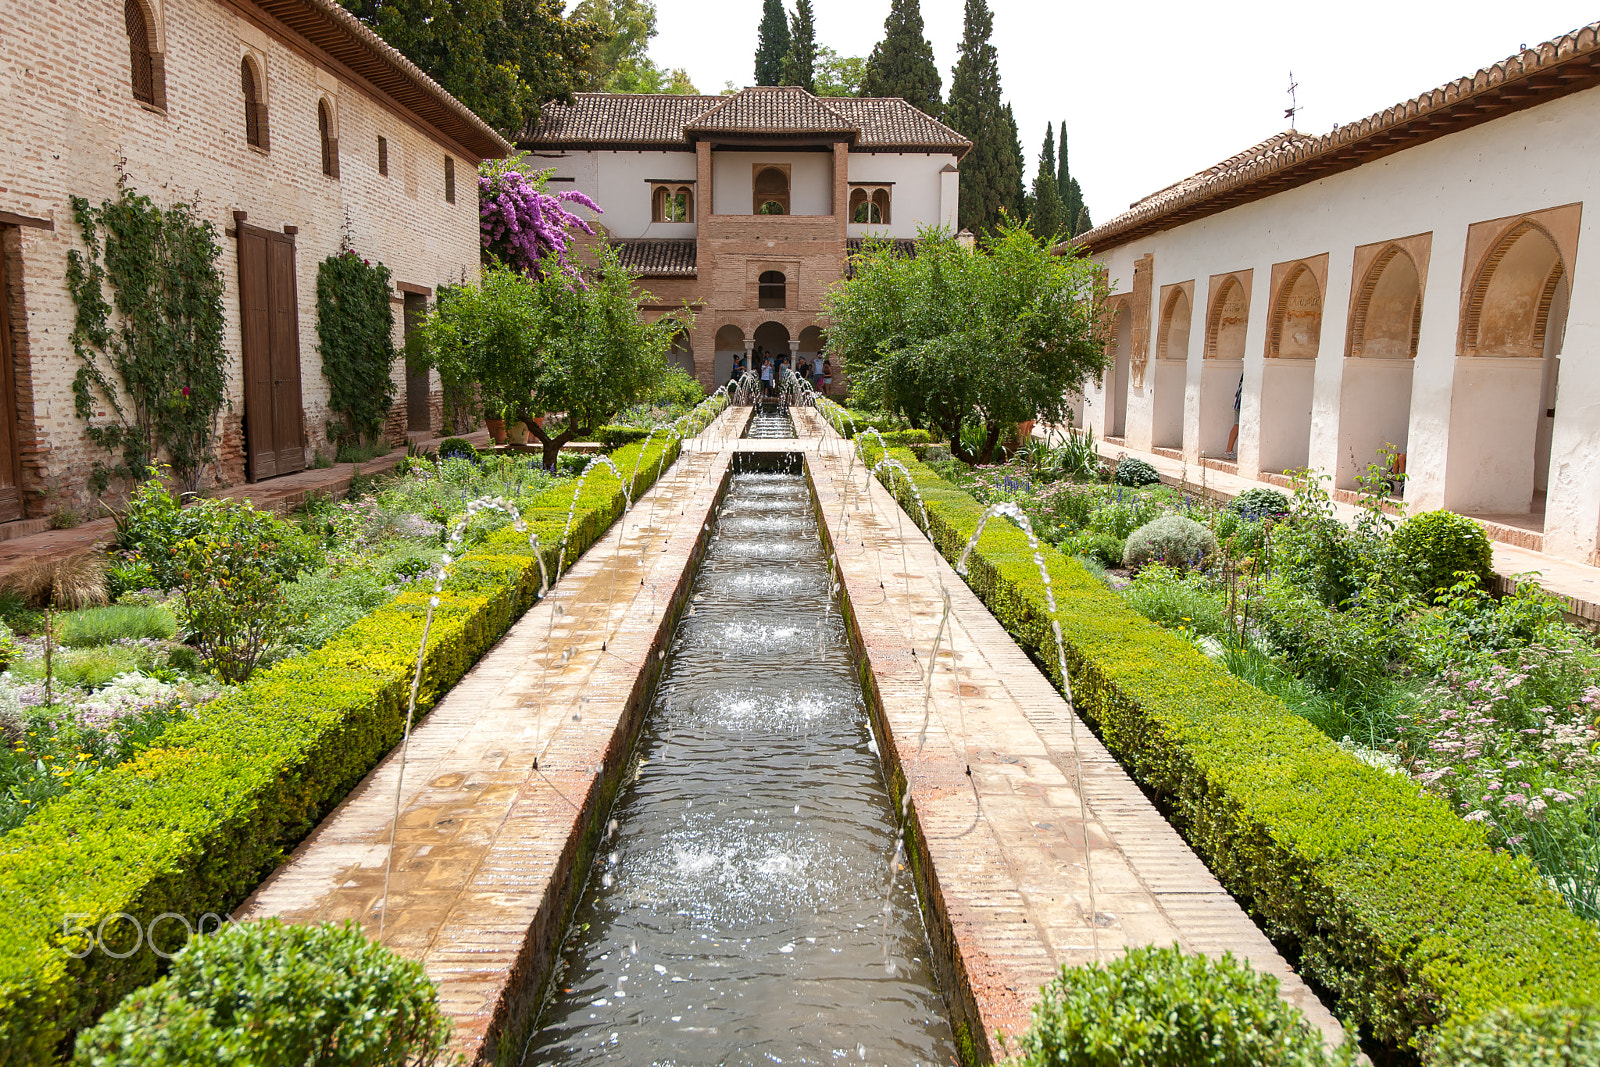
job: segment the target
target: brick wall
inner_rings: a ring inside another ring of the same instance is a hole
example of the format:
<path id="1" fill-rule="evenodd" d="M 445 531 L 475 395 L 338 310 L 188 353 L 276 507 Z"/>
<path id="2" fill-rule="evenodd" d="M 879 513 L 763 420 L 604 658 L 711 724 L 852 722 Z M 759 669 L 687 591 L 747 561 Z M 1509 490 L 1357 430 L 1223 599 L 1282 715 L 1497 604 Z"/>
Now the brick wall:
<path id="1" fill-rule="evenodd" d="M 153 7 L 165 74 L 165 111 L 141 104 L 131 96 L 128 42 L 120 0 L 87 0 L 71 5 L 44 0 L 8 0 L 6 21 L 27 31 L 0 35 L 0 97 L 7 100 L 8 135 L 0 151 L 0 211 L 54 222 L 54 229 L 6 227 L 3 235 L 17 336 L 18 388 L 27 507 L 32 516 L 63 506 L 89 508 L 88 470 L 103 454 L 88 441 L 73 406 L 70 384 L 78 364 L 69 341 L 75 310 L 63 282 L 68 250 L 83 247 L 67 198 L 76 194 L 96 203 L 115 194 L 119 158 L 134 189 L 161 203 L 192 199 L 216 226 L 221 246 L 231 411 L 224 412 L 218 449 L 222 481 L 239 481 L 244 471 L 240 422 L 243 411 L 235 241 L 223 235 L 238 210 L 263 229 L 295 226 L 302 392 L 307 453 L 326 446 L 327 390 L 318 353 L 315 315 L 316 267 L 347 238 L 362 256 L 387 263 L 397 281 L 431 287 L 477 275 L 478 247 L 474 162 L 378 99 L 365 85 L 337 75 L 307 44 L 291 42 L 272 22 L 252 20 L 212 0 L 162 0 Z M 269 150 L 247 145 L 239 63 L 248 52 L 265 65 Z M 333 104 L 339 152 L 338 179 L 322 175 L 316 111 L 320 98 Z M 444 200 L 444 155 L 456 156 L 457 203 Z M 388 140 L 389 175 L 377 173 L 377 139 Z M 404 368 L 397 360 L 398 405 L 404 408 Z M 395 340 L 404 334 L 396 305 Z"/>

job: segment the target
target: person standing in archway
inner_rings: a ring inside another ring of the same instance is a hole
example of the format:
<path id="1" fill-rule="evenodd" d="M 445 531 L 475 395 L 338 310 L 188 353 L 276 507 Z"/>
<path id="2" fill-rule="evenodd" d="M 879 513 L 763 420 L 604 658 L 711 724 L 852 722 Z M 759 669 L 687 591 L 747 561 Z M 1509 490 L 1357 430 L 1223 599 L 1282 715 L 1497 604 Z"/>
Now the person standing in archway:
<path id="1" fill-rule="evenodd" d="M 812 369 L 812 381 L 813 389 L 821 390 L 824 374 L 824 359 L 820 352 L 815 354 Z"/>
<path id="2" fill-rule="evenodd" d="M 773 364 L 770 357 L 765 357 L 761 363 L 761 377 L 763 394 L 770 397 L 772 395 L 773 377 Z"/>

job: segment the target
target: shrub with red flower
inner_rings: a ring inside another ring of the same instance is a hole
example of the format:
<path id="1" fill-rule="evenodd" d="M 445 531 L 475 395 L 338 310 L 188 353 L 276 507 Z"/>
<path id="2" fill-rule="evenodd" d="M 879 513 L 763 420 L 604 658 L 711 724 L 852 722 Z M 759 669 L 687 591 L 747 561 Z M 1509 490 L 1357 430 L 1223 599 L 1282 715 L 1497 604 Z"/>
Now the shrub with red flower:
<path id="1" fill-rule="evenodd" d="M 480 223 L 481 240 L 486 260 L 492 257 L 521 272 L 537 276 L 544 256 L 552 255 L 565 271 L 576 276 L 576 269 L 566 255 L 573 239 L 572 228 L 593 236 L 595 231 L 583 218 L 569 210 L 568 205 L 578 205 L 598 214 L 604 212 L 590 197 L 573 189 L 550 195 L 542 189 L 552 171 L 546 170 L 528 176 L 508 162 L 487 163 L 479 175 Z"/>

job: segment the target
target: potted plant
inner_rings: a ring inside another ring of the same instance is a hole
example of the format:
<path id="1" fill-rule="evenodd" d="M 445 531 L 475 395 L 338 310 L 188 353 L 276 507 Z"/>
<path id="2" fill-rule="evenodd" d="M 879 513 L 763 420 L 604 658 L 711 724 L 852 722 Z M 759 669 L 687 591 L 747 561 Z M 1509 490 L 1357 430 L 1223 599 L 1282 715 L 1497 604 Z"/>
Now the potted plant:
<path id="1" fill-rule="evenodd" d="M 495 445 L 504 445 L 506 441 L 506 428 L 503 416 L 503 412 L 498 406 L 485 406 L 484 414 L 486 427 Z"/>
<path id="2" fill-rule="evenodd" d="M 527 424 L 522 419 L 513 419 L 505 426 L 505 435 L 510 444 L 521 445 L 526 443 L 529 431 Z"/>

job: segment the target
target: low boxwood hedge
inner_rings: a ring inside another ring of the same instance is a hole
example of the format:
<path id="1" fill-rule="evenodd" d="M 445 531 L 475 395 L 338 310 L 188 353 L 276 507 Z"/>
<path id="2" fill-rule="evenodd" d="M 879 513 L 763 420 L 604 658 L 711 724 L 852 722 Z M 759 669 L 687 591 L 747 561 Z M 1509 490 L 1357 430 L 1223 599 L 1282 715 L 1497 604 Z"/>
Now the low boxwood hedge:
<path id="1" fill-rule="evenodd" d="M 1236 678 L 1180 638 L 1142 617 L 1074 560 L 1041 546 L 1055 590 L 1075 704 L 1128 771 L 1148 789 L 1198 854 L 1294 959 L 1301 973 L 1334 993 L 1341 1016 L 1354 1017 L 1382 1040 L 1427 1051 L 1440 1027 L 1461 1027 L 1502 1006 L 1569 1003 L 1583 990 L 1600 989 L 1600 931 L 1570 912 L 1527 860 L 1492 851 L 1483 832 L 1408 780 L 1374 769 L 1348 754 L 1276 699 Z M 969 585 L 1060 686 L 1042 583 L 1026 536 L 1009 521 L 991 520 L 969 561 Z M 892 450 L 919 485 L 939 551 L 954 561 L 977 526 L 984 507 L 900 449 Z M 877 445 L 863 445 L 874 463 Z"/>
<path id="2" fill-rule="evenodd" d="M 46 806 L 0 841 L 0 1066 L 54 1063 L 56 1047 L 130 991 L 156 977 L 159 960 L 149 943 L 171 954 L 186 941 L 186 927 L 208 913 L 223 915 L 236 906 L 399 740 L 429 593 L 428 587 L 407 591 L 314 651 L 265 670 L 209 706 L 204 716 L 168 731 L 158 746 Z M 525 537 L 507 528 L 466 553 L 444 588 L 432 623 L 418 706 L 430 708 L 536 599 L 541 570 Z M 567 552 L 568 564 L 601 535 L 624 507 L 620 482 L 602 467 L 583 486 Z M 567 482 L 548 490 L 527 515 L 553 575 L 572 487 Z M 657 451 L 666 449 L 664 465 L 677 458 L 679 443 L 658 433 L 639 468 L 634 496 L 655 480 Z M 96 934 L 116 952 L 135 943 L 131 924 L 128 915 L 149 933 L 145 944 L 122 959 L 91 945 Z M 631 445 L 614 456 L 620 470 L 631 473 L 639 446 Z"/>

